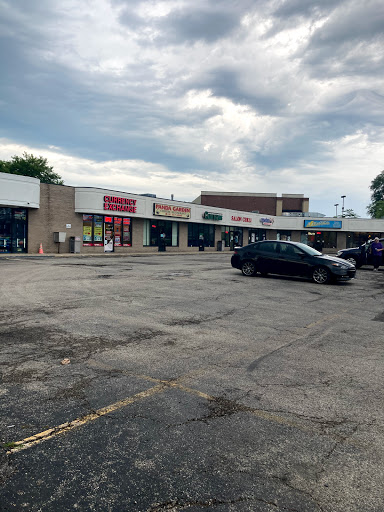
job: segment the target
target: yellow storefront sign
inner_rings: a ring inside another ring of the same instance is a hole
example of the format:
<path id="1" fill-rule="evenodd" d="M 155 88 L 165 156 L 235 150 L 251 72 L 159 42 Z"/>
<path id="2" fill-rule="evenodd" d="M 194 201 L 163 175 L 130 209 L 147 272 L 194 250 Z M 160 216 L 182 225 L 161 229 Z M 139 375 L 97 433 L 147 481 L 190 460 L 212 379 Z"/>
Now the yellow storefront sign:
<path id="1" fill-rule="evenodd" d="M 180 206 L 174 205 L 158 204 L 154 204 L 154 215 L 163 216 L 183 218 L 187 219 L 191 218 L 191 208 Z"/>

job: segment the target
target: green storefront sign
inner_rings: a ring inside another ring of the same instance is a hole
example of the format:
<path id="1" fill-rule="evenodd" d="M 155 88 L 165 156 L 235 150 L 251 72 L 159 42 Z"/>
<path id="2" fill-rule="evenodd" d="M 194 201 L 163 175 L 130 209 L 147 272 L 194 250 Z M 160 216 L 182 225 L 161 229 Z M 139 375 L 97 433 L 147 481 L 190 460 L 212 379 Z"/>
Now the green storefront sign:
<path id="1" fill-rule="evenodd" d="M 216 214 L 208 212 L 204 212 L 203 217 L 204 219 L 209 220 L 221 221 L 223 218 L 223 216 L 219 214 Z"/>

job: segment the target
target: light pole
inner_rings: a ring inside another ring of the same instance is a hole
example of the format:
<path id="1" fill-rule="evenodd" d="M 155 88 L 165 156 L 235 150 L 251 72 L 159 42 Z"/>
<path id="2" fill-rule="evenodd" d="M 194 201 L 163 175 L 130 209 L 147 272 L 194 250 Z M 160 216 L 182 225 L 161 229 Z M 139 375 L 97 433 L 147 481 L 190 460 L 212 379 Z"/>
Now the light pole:
<path id="1" fill-rule="evenodd" d="M 339 205 L 339 203 L 337 203 L 333 205 L 336 207 L 336 219 L 337 217 L 337 208 Z"/>
<path id="2" fill-rule="evenodd" d="M 341 197 L 342 201 L 342 217 L 344 217 L 344 201 L 346 197 L 346 195 L 342 195 Z"/>

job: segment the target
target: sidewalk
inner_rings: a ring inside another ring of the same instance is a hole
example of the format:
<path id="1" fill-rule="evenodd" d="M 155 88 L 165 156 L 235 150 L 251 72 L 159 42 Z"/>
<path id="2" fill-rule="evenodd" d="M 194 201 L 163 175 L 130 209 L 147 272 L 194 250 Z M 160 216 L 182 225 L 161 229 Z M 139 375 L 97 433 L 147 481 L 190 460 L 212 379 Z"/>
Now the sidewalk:
<path id="1" fill-rule="evenodd" d="M 104 253 L 92 254 L 70 253 L 46 253 L 42 254 L 36 253 L 0 253 L 0 259 L 25 258 L 30 258 L 34 259 L 39 258 L 68 258 L 72 257 L 79 258 L 98 258 L 135 257 L 141 257 L 159 255 L 169 256 L 176 255 L 193 255 L 200 254 L 205 255 L 209 254 L 216 255 L 231 255 L 233 251 L 200 251 L 175 251 L 169 252 L 165 251 L 153 252 L 133 252 L 122 254 L 124 253 Z"/>

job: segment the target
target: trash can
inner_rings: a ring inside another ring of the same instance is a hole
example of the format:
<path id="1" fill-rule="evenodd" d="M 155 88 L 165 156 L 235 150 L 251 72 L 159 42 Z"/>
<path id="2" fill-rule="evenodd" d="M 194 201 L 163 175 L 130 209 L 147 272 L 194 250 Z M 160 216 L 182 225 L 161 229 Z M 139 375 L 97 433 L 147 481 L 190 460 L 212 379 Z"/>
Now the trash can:
<path id="1" fill-rule="evenodd" d="M 69 249 L 70 253 L 80 253 L 81 240 L 80 237 L 76 237 L 72 236 L 69 240 Z"/>
<path id="2" fill-rule="evenodd" d="M 223 241 L 221 240 L 217 242 L 217 251 L 223 251 Z"/>
<path id="3" fill-rule="evenodd" d="M 159 243 L 158 250 L 158 252 L 165 252 L 166 250 L 166 245 L 165 240 L 161 239 Z"/>

